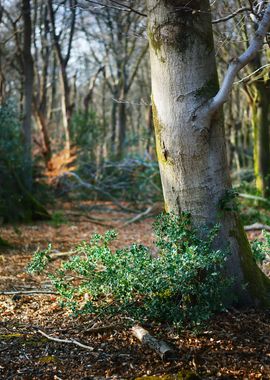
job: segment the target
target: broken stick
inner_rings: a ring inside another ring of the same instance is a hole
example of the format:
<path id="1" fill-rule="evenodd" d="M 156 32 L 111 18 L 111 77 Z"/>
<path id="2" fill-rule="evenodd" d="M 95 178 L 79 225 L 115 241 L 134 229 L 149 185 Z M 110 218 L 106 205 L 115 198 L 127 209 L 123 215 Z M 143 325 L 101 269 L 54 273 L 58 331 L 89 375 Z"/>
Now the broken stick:
<path id="1" fill-rule="evenodd" d="M 48 290 L 44 289 L 45 290 L 39 289 L 34 289 L 32 290 L 27 290 L 9 291 L 0 291 L 0 295 L 54 295 L 58 294 L 58 293 L 52 290 Z"/>
<path id="2" fill-rule="evenodd" d="M 34 328 L 34 330 L 48 339 L 56 342 L 68 344 L 73 344 L 88 350 L 91 351 L 95 350 L 94 349 L 93 347 L 83 344 L 78 341 L 74 339 L 63 339 L 51 336 L 47 334 L 43 331 L 38 328 Z"/>
<path id="3" fill-rule="evenodd" d="M 244 226 L 245 231 L 259 230 L 263 230 L 270 231 L 270 226 L 259 223 L 254 223 L 254 224 L 246 226 Z"/>

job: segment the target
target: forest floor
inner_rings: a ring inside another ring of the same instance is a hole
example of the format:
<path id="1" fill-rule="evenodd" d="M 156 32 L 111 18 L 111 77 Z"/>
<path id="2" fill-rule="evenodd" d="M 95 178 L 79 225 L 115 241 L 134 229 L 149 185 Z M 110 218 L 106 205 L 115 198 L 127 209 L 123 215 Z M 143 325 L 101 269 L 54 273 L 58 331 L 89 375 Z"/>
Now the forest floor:
<path id="1" fill-rule="evenodd" d="M 253 310 L 231 310 L 218 315 L 196 333 L 186 330 L 178 332 L 169 326 L 156 324 L 148 325 L 147 329 L 156 337 L 161 338 L 174 347 L 177 352 L 177 360 L 169 362 L 164 361 L 155 353 L 138 342 L 122 319 L 92 319 L 86 316 L 75 318 L 60 307 L 54 294 L 12 294 L 0 296 L 0 379 L 137 379 L 146 375 L 151 380 L 156 377 L 164 379 L 191 379 L 188 374 L 198 374 L 200 379 L 270 379 L 270 314 Z M 66 252 L 83 240 L 88 240 L 93 233 L 104 233 L 109 227 L 97 223 L 105 223 L 117 229 L 119 233 L 116 245 L 122 247 L 134 242 L 139 242 L 149 246 L 154 238 L 151 226 L 154 218 L 149 218 L 138 222 L 124 225 L 126 218 L 132 218 L 132 214 L 119 213 L 110 202 L 95 203 L 96 209 L 91 209 L 93 202 L 70 203 L 66 202 L 56 214 L 53 222 L 39 222 L 32 224 L 0 226 L 0 236 L 10 244 L 9 248 L 0 248 L 0 291 L 17 291 L 48 288 L 49 284 L 46 279 L 25 273 L 25 267 L 36 250 L 46 248 L 50 242 L 56 252 Z M 85 349 L 74 344 L 52 341 L 38 331 L 44 332 L 51 337 L 70 340 L 75 339 L 91 349 Z M 254 234 L 249 234 L 249 238 L 254 238 Z M 102 217 L 105 222 L 96 220 Z"/>

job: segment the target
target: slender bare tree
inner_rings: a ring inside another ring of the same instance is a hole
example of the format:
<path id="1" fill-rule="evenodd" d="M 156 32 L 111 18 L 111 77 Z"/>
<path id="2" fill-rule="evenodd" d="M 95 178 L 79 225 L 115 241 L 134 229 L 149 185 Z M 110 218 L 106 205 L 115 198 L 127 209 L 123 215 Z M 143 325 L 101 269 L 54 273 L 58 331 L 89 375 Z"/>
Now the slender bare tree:
<path id="1" fill-rule="evenodd" d="M 22 0 L 22 11 L 24 27 L 23 52 L 23 65 L 24 87 L 24 99 L 23 122 L 22 129 L 23 127 L 24 155 L 25 185 L 30 192 L 32 188 L 32 122 L 31 124 L 32 116 L 33 83 L 34 79 L 33 60 L 31 52 L 32 40 L 32 30 L 31 11 L 31 7 L 30 0 Z"/>

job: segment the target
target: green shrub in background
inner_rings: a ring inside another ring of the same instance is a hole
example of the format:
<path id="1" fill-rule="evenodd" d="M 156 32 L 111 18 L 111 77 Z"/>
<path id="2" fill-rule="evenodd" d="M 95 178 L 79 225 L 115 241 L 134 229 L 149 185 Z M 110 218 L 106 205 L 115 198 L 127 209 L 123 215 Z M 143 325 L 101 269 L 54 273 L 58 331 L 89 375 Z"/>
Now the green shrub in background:
<path id="1" fill-rule="evenodd" d="M 35 195 L 28 192 L 24 185 L 24 180 L 25 172 L 23 166 L 23 148 L 21 134 L 21 124 L 15 106 L 10 102 L 0 106 L 0 216 L 3 222 L 7 222 L 28 221 L 34 219 L 44 218 L 48 219 L 49 215 L 43 206 L 39 202 L 36 197 L 37 190 L 35 187 Z"/>
<path id="2" fill-rule="evenodd" d="M 77 247 L 75 255 L 66 262 L 62 262 L 61 267 L 54 272 L 47 272 L 62 301 L 63 306 L 69 307 L 75 314 L 86 313 L 112 314 L 119 313 L 142 321 L 153 320 L 180 324 L 184 323 L 191 326 L 206 320 L 215 312 L 223 308 L 222 300 L 227 289 L 231 282 L 225 279 L 222 273 L 228 252 L 212 249 L 212 243 L 217 233 L 217 226 L 207 233 L 206 239 L 199 238 L 196 231 L 192 229 L 189 215 L 183 213 L 180 218 L 172 214 L 163 214 L 158 219 L 154 226 L 157 238 L 156 242 L 157 254 L 153 255 L 149 248 L 142 245 L 134 244 L 127 248 L 114 251 L 110 248 L 110 244 L 116 237 L 116 233 L 110 230 L 104 235 L 94 235 L 90 242 L 84 242 Z M 43 271 L 46 267 L 50 260 L 50 247 L 47 251 L 37 252 L 28 267 L 30 273 Z"/>
<path id="3" fill-rule="evenodd" d="M 80 159 L 85 160 L 95 161 L 96 157 L 97 149 L 97 145 L 102 141 L 103 137 L 102 129 L 100 124 L 101 124 L 94 110 L 91 109 L 87 114 L 84 111 L 80 110 L 76 112 L 72 115 L 71 126 L 71 137 L 72 143 L 80 149 L 82 149 L 80 153 Z"/>
<path id="4" fill-rule="evenodd" d="M 19 220 L 24 217 L 24 212 L 23 208 L 24 198 L 20 188 L 20 184 L 23 180 L 22 164 L 23 160 L 23 152 L 21 140 L 21 125 L 15 108 L 12 103 L 8 103 L 0 107 L 0 215 L 3 217 L 4 221 L 8 221 Z"/>
<path id="5" fill-rule="evenodd" d="M 64 190 L 61 194 L 68 193 L 75 198 L 88 199 L 111 200 L 111 197 L 141 205 L 153 203 L 162 200 L 162 194 L 160 176 L 157 162 L 152 161 L 140 158 L 128 157 L 121 161 L 105 161 L 100 165 L 95 165 L 95 163 L 86 163 L 81 161 L 78 163 L 79 167 L 77 173 L 84 182 L 90 185 L 89 191 L 84 187 L 74 186 L 77 181 L 72 178 L 61 178 L 59 187 Z"/>
<path id="6" fill-rule="evenodd" d="M 263 240 L 255 240 L 251 243 L 252 245 L 252 249 L 254 257 L 257 262 L 261 264 L 262 262 L 268 258 L 270 262 L 270 233 L 263 231 Z"/>
<path id="7" fill-rule="evenodd" d="M 270 224 L 270 204 L 268 200 L 262 201 L 250 198 L 241 198 L 240 196 L 238 203 L 241 218 L 243 225 L 249 225 L 255 223 Z M 255 179 L 253 182 L 249 182 L 243 181 L 240 186 L 235 189 L 238 193 L 243 193 L 248 195 L 261 197 L 260 192 L 256 188 Z"/>

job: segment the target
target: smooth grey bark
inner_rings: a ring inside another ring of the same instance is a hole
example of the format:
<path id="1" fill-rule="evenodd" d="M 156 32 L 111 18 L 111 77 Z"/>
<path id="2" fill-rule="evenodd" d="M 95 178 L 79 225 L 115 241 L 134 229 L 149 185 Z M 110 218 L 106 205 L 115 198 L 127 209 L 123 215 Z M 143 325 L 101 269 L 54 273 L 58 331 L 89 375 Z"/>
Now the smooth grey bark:
<path id="1" fill-rule="evenodd" d="M 220 90 L 218 84 L 209 0 L 191 0 L 186 7 L 186 1 L 160 0 L 147 0 L 148 16 L 148 34 L 150 49 L 152 88 L 152 102 L 157 154 L 159 163 L 166 211 L 178 213 L 185 211 L 190 213 L 195 226 L 199 228 L 203 225 L 210 226 L 220 222 L 221 227 L 216 246 L 224 250 L 229 244 L 230 250 L 227 263 L 227 274 L 234 279 L 234 290 L 240 304 L 270 304 L 270 284 L 254 262 L 248 242 L 236 211 L 233 210 L 231 186 L 226 153 L 222 106 L 229 96 L 235 75 L 252 56 L 254 50 L 250 50 L 232 61 Z M 257 48 L 260 44 L 255 40 L 252 46 Z"/>

